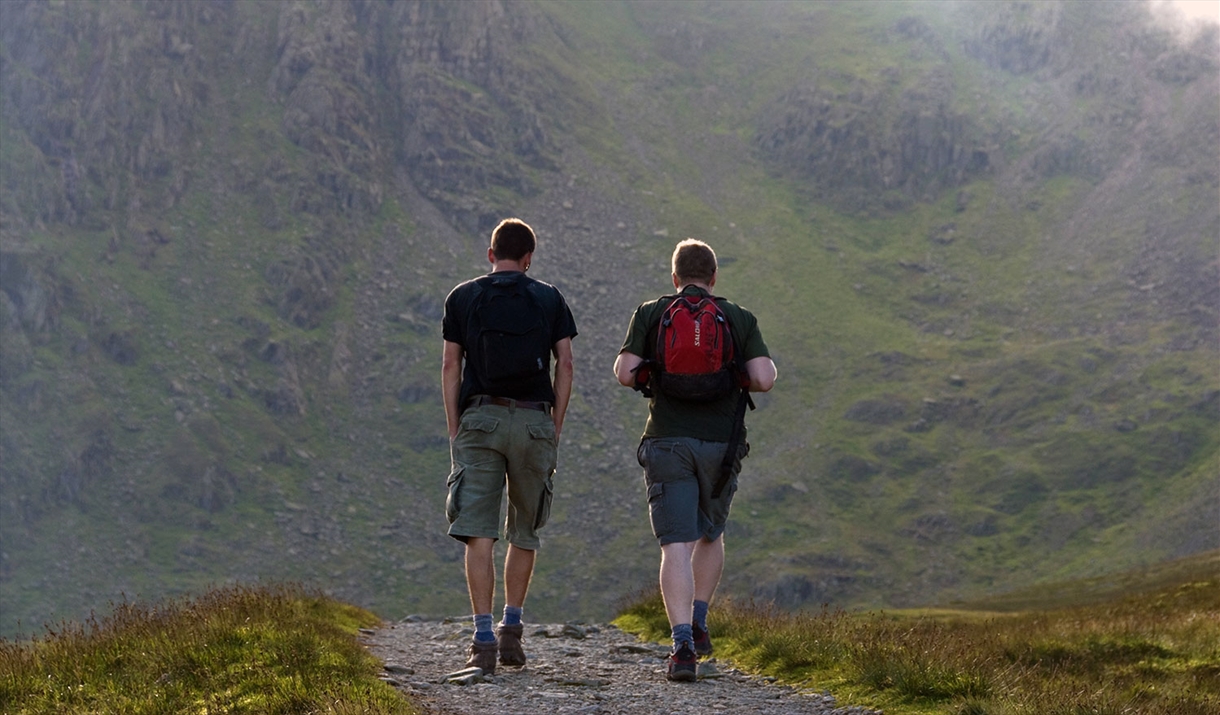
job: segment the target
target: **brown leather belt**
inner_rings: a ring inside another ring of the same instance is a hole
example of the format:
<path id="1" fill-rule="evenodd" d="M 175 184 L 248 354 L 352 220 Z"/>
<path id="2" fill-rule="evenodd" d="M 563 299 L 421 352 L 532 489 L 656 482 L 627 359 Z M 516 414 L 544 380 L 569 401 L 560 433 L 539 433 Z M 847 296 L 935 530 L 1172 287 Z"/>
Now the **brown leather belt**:
<path id="1" fill-rule="evenodd" d="M 468 400 L 467 407 L 481 406 L 486 405 L 494 405 L 506 407 L 513 407 L 525 409 L 537 410 L 549 413 L 551 409 L 551 404 L 547 402 L 519 400 L 485 395 L 477 395 Z"/>

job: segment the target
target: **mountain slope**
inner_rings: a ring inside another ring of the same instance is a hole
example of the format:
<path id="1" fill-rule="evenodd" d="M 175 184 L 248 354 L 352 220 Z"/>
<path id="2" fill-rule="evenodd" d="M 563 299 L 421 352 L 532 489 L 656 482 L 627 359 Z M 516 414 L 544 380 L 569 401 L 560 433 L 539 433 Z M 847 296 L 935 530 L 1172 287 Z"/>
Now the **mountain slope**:
<path id="1" fill-rule="evenodd" d="M 782 380 L 749 417 L 752 447 L 731 529 L 726 589 L 787 604 L 906 605 L 989 594 L 1045 579 L 1092 575 L 1220 546 L 1218 300 L 1218 57 L 1215 31 L 1184 43 L 1154 24 L 1143 5 L 973 4 L 368 3 L 2 4 L 0 352 L 0 585 L 6 630 L 80 612 L 123 593 L 159 596 L 225 580 L 300 579 L 389 615 L 462 610 L 461 548 L 444 535 L 441 484 L 448 467 L 438 385 L 440 305 L 452 284 L 482 271 L 487 229 L 503 215 L 521 215 L 539 230 L 538 273 L 568 295 L 578 322 L 576 392 L 561 454 L 557 499 L 530 606 L 561 617 L 599 616 L 655 577 L 655 560 L 633 455 L 645 405 L 614 385 L 609 369 L 632 307 L 667 289 L 667 256 L 681 236 L 709 239 L 723 259 L 719 287 L 758 313 Z"/>

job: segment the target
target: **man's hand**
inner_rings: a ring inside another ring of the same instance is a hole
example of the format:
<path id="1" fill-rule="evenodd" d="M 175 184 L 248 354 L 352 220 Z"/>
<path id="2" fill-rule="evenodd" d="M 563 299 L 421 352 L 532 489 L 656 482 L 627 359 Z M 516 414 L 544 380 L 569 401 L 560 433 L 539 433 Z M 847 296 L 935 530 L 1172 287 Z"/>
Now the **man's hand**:
<path id="1" fill-rule="evenodd" d="M 625 351 L 619 353 L 614 364 L 614 370 L 616 378 L 621 385 L 627 387 L 636 387 L 637 373 L 644 359 L 640 356 Z"/>

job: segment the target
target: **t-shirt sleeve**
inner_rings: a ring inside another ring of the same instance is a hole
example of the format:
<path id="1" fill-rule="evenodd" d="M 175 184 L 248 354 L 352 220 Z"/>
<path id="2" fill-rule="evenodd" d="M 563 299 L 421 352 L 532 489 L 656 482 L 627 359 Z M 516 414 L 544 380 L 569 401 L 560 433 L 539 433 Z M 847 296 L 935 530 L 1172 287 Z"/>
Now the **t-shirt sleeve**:
<path id="1" fill-rule="evenodd" d="M 760 357 L 770 357 L 769 350 L 758 327 L 757 318 L 751 313 L 743 308 L 742 312 L 745 318 L 742 332 L 744 336 L 741 351 L 743 362 Z"/>
<path id="2" fill-rule="evenodd" d="M 576 337 L 578 333 L 572 312 L 560 293 L 556 292 L 559 304 L 557 312 L 557 319 L 553 321 L 552 338 L 551 343 L 553 345 L 566 338 L 572 338 Z"/>
<path id="3" fill-rule="evenodd" d="M 446 297 L 442 322 L 443 340 L 465 346 L 465 335 L 459 319 L 460 311 L 457 305 L 457 290 L 455 289 Z"/>
<path id="4" fill-rule="evenodd" d="M 643 314 L 643 304 L 635 310 L 630 320 L 623 346 L 619 351 L 630 353 L 640 357 L 646 357 L 647 330 L 648 326 Z"/>

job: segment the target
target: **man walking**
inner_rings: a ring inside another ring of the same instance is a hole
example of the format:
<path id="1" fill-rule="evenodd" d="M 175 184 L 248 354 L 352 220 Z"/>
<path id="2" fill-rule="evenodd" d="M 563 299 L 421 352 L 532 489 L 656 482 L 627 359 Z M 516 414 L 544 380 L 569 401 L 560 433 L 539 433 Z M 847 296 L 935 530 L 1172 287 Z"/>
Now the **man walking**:
<path id="1" fill-rule="evenodd" d="M 493 272 L 457 285 L 446 298 L 443 321 L 442 390 L 451 449 L 452 470 L 447 479 L 446 515 L 450 524 L 449 535 L 465 543 L 465 573 L 476 628 L 467 664 L 493 675 L 497 663 L 508 666 L 524 666 L 522 613 L 540 541 L 537 533 L 549 517 L 558 444 L 573 382 L 572 338 L 577 335 L 574 319 L 561 293 L 554 286 L 527 277 L 536 246 L 535 233 L 524 221 L 510 217 L 493 229 L 487 256 Z M 502 621 L 493 632 L 492 610 L 495 587 L 494 545 L 500 534 L 500 505 L 506 489 L 508 497 L 505 537 L 509 543 L 504 565 L 505 604 Z"/>
<path id="2" fill-rule="evenodd" d="M 644 469 L 652 528 L 661 546 L 660 586 L 673 638 L 673 648 L 667 662 L 667 680 L 694 681 L 697 677 L 697 656 L 712 654 L 712 645 L 707 626 L 707 612 L 724 567 L 723 535 L 742 460 L 749 451 L 742 422 L 749 391 L 767 392 L 773 387 L 777 373 L 753 314 L 728 300 L 711 297 L 717 276 L 716 253 L 703 241 L 688 239 L 678 243 L 672 257 L 672 281 L 677 294 L 641 304 L 632 315 L 624 344 L 613 367 L 621 385 L 644 390 L 650 396 L 648 420 L 636 458 Z M 727 321 L 736 371 L 734 388 L 697 394 L 667 388 L 660 351 L 682 341 L 677 337 L 657 341 L 664 317 L 666 332 L 679 322 L 670 306 L 684 300 L 713 315 L 711 321 L 693 330 L 693 345 L 706 344 L 714 326 Z"/>

